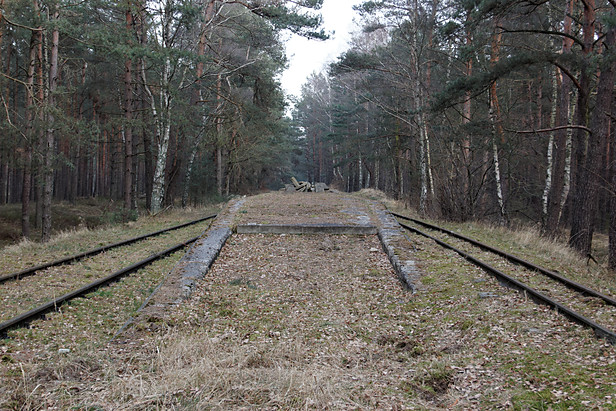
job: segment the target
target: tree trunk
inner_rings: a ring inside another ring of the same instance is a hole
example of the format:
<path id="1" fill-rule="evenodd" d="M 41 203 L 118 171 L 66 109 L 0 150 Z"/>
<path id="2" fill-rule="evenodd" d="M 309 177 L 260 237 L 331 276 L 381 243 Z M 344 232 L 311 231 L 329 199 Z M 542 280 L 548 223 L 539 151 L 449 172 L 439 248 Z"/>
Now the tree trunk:
<path id="1" fill-rule="evenodd" d="M 597 90 L 597 108 L 593 113 L 593 132 L 604 134 L 606 139 L 611 137 L 607 134 L 610 128 L 611 115 L 613 111 L 613 87 L 616 68 L 616 63 L 612 62 L 607 62 L 607 67 L 603 67 L 601 73 Z M 609 241 L 609 267 L 616 270 L 616 193 L 613 191 L 616 186 L 616 172 L 615 167 L 612 162 L 611 173 L 612 178 L 610 194 L 610 218 Z M 607 33 L 604 42 L 606 49 L 613 52 L 616 43 L 616 29 L 612 27 Z M 616 13 L 612 11 L 609 16 L 613 18 Z M 612 147 L 614 147 L 614 135 L 612 135 Z M 607 52 L 604 58 L 609 59 Z"/>
<path id="2" fill-rule="evenodd" d="M 556 237 L 564 203 L 561 199 L 566 198 L 565 188 L 569 183 L 567 172 L 570 168 L 570 147 L 571 130 L 560 129 L 556 131 L 554 136 L 552 172 L 548 196 L 547 209 L 542 232 L 549 237 Z M 563 75 L 560 69 L 555 69 L 555 79 L 559 84 L 560 92 L 557 105 L 555 126 L 563 126 L 570 124 L 573 113 L 571 109 L 571 95 L 572 83 L 570 78 Z M 573 5 L 573 0 L 568 3 L 564 21 L 564 32 L 569 35 L 572 30 L 572 22 L 571 13 Z M 562 50 L 563 55 L 571 53 L 573 40 L 564 36 Z"/>
<path id="3" fill-rule="evenodd" d="M 146 209 L 151 211 L 151 204 L 153 185 L 152 187 L 153 177 L 153 163 L 152 142 L 149 133 L 145 124 L 145 119 L 143 119 L 142 132 L 142 137 L 144 149 L 144 166 L 146 201 Z M 145 107 L 145 103 L 142 99 L 141 105 L 143 110 Z M 145 116 L 145 111 L 142 111 L 144 118 Z"/>
<path id="4" fill-rule="evenodd" d="M 4 17 L 3 13 L 5 4 L 5 0 L 0 0 L 0 22 L 3 22 L 4 18 Z M 4 34 L 4 24 L 0 24 L 0 49 L 2 46 Z"/>
<path id="5" fill-rule="evenodd" d="M 21 212 L 21 216 L 22 236 L 26 238 L 30 237 L 30 224 L 29 220 L 30 216 L 29 209 L 31 185 L 32 143 L 35 131 L 34 126 L 35 117 L 34 96 L 34 79 L 37 56 L 36 56 L 40 33 L 40 27 L 31 33 L 29 56 L 26 84 L 26 129 L 25 134 L 26 138 L 24 152 L 24 162 L 22 178 L 22 186 L 21 201 L 22 205 Z"/>
<path id="6" fill-rule="evenodd" d="M 29 209 L 31 185 L 32 178 L 31 177 L 32 150 L 30 144 L 25 148 L 24 158 L 21 201 L 22 205 L 21 210 L 21 217 L 22 237 L 29 238 L 30 234 L 30 224 L 29 220 L 30 216 Z"/>
<path id="7" fill-rule="evenodd" d="M 580 129 L 575 131 L 575 165 L 576 169 L 573 190 L 573 203 L 571 211 L 571 228 L 569 240 L 569 245 L 584 255 L 588 254 L 590 251 L 594 226 L 594 201 L 596 194 L 597 186 L 596 175 L 590 170 L 596 168 L 592 166 L 600 163 L 597 151 L 601 145 L 601 135 L 588 136 L 586 131 Z M 584 10 L 582 23 L 583 33 L 583 57 L 586 63 L 582 67 L 580 79 L 580 88 L 578 96 L 578 111 L 577 120 L 579 125 L 588 125 L 588 116 L 591 87 L 590 59 L 594 42 L 595 30 L 595 17 L 594 0 L 588 0 L 582 3 Z M 595 110 L 595 114 L 603 111 Z"/>
<path id="8" fill-rule="evenodd" d="M 46 135 L 45 158 L 44 171 L 45 169 L 43 197 L 42 223 L 41 242 L 47 242 L 51 237 L 52 218 L 51 211 L 54 178 L 53 160 L 55 141 L 55 118 L 53 112 L 48 113 L 48 123 Z M 58 68 L 58 60 L 59 32 L 57 28 L 52 29 L 51 43 L 49 73 L 49 88 L 48 105 L 52 110 L 55 105 L 55 93 L 57 88 Z M 56 10 L 53 14 L 53 19 L 57 21 L 60 13 Z"/>
<path id="9" fill-rule="evenodd" d="M 133 144 L 132 133 L 133 129 L 132 125 L 133 111 L 133 87 L 132 64 L 132 60 L 129 58 L 125 60 L 124 69 L 124 112 L 125 116 L 124 133 L 124 179 L 123 194 L 124 212 L 127 214 L 132 207 L 133 181 Z M 127 34 L 131 37 L 134 27 L 130 0 L 128 2 L 128 7 L 125 13 L 126 17 L 126 24 Z"/>
<path id="10" fill-rule="evenodd" d="M 5 205 L 7 202 L 7 194 L 9 170 L 9 157 L 2 152 L 0 152 L 1 159 L 0 164 L 0 205 Z"/>
<path id="11" fill-rule="evenodd" d="M 461 204 L 462 208 L 460 217 L 464 220 L 468 218 L 474 214 L 474 209 L 471 188 L 472 184 L 471 167 L 471 136 L 468 134 L 463 137 L 461 144 L 462 165 L 461 169 L 462 187 L 462 193 Z M 463 110 L 462 125 L 470 123 L 472 112 L 472 97 L 470 91 L 468 91 L 463 106 Z M 465 63 L 465 76 L 470 77 L 473 71 L 473 57 L 469 55 L 468 59 Z M 465 37 L 465 45 L 470 48 L 472 45 L 472 33 L 469 27 Z M 470 11 L 468 11 L 467 22 L 472 19 Z"/>
<path id="12" fill-rule="evenodd" d="M 566 134 L 565 149 L 564 181 L 562 193 L 558 210 L 559 212 L 557 221 L 561 221 L 562 217 L 562 213 L 569 196 L 570 189 L 572 178 L 572 149 L 573 129 L 569 129 Z M 574 92 L 570 98 L 570 102 L 568 114 L 569 119 L 573 118 L 577 106 L 576 104 L 577 100 Z"/>
<path id="13" fill-rule="evenodd" d="M 146 107 L 145 94 L 150 95 L 147 87 L 145 75 L 145 63 L 142 57 L 138 60 L 141 84 L 139 104 L 138 108 L 141 113 L 141 140 L 143 141 L 144 161 L 144 173 L 146 201 L 146 209 L 151 210 L 152 189 L 153 177 L 153 163 L 152 142 L 146 123 Z M 136 26 L 135 30 L 138 36 L 140 46 L 145 47 L 147 40 L 145 19 L 146 20 L 145 12 L 146 10 L 144 0 L 135 0 L 137 10 L 136 19 Z"/>
<path id="14" fill-rule="evenodd" d="M 504 144 L 505 136 L 501 121 L 501 115 L 497 92 L 497 85 L 495 80 L 491 85 L 489 91 L 489 115 L 492 126 L 492 146 L 494 166 L 494 172 L 496 195 L 499 208 L 499 224 L 506 225 L 508 219 L 504 201 L 503 186 L 501 179 L 500 164 L 497 141 L 498 139 Z M 491 49 L 491 65 L 496 65 L 499 60 L 501 34 L 498 28 L 498 19 L 495 23 L 497 32 L 493 34 Z"/>
<path id="15" fill-rule="evenodd" d="M 190 188 L 192 178 L 192 174 L 193 166 L 196 156 L 198 143 L 200 139 L 198 139 L 196 144 L 194 148 L 190 152 L 189 157 L 186 169 L 185 178 L 182 197 L 182 207 L 188 207 Z"/>
<path id="16" fill-rule="evenodd" d="M 611 174 L 610 176 L 609 205 L 609 236 L 608 259 L 608 265 L 611 270 L 616 271 L 616 154 L 612 149 L 611 160 L 609 170 Z M 612 133 L 611 140 L 612 147 L 616 147 L 616 133 Z M 616 105 L 612 105 L 612 119 L 616 114 Z"/>
<path id="17" fill-rule="evenodd" d="M 162 112 L 159 121 L 159 128 L 160 130 L 157 155 L 153 179 L 153 185 L 151 207 L 153 212 L 155 213 L 161 210 L 164 198 L 166 179 L 166 171 L 167 156 L 170 137 L 171 117 L 171 97 L 169 88 L 170 86 L 170 77 L 171 73 L 170 60 L 166 58 L 161 83 L 160 96 Z"/>
<path id="18" fill-rule="evenodd" d="M 553 148 L 555 134 L 553 130 L 549 135 L 546 159 L 547 160 L 546 177 L 542 198 L 542 226 L 544 230 L 547 226 L 549 197 L 550 189 L 552 185 L 552 177 L 554 169 Z M 558 110 L 558 91 L 559 87 L 558 76 L 558 68 L 555 68 L 552 78 L 552 106 L 550 116 L 550 128 L 554 129 Z"/>
<path id="19" fill-rule="evenodd" d="M 8 175 L 9 155 L 4 150 L 0 150 L 0 205 L 7 204 Z M 10 75 L 12 48 L 8 43 L 6 55 L 7 55 L 6 64 L 5 75 Z M 5 101 L 9 101 L 10 95 L 9 82 L 5 90 L 4 88 L 0 91 Z M 0 0 L 0 23 L 3 19 L 3 13 L 5 0 Z M 0 47 L 3 45 L 4 25 L 0 25 Z M 7 116 L 10 115 L 7 109 Z M 10 122 L 10 118 L 6 119 Z"/>
<path id="20" fill-rule="evenodd" d="M 222 79 L 221 74 L 218 74 L 217 81 L 217 100 L 216 117 L 216 132 L 217 136 L 216 143 L 216 171 L 217 181 L 217 192 L 219 195 L 223 195 L 223 185 L 224 173 L 222 161 L 222 138 L 223 140 L 222 131 L 222 111 L 223 105 L 221 91 L 222 93 Z"/>

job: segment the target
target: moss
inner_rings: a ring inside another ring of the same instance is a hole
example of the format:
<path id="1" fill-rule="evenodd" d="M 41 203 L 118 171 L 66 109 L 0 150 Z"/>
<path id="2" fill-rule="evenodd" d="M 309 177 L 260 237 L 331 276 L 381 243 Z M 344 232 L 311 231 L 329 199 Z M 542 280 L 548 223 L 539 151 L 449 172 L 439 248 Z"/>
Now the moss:
<path id="1" fill-rule="evenodd" d="M 555 398 L 549 390 L 545 389 L 538 391 L 525 391 L 514 394 L 511 398 L 511 403 L 514 410 L 553 410 Z M 561 409 L 567 409 L 567 407 L 558 407 Z"/>

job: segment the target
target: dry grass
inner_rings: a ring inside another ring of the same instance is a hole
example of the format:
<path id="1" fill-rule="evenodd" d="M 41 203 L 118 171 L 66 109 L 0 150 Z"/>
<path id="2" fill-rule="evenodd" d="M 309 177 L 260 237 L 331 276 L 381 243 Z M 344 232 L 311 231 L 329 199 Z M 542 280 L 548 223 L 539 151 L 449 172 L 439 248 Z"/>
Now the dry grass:
<path id="1" fill-rule="evenodd" d="M 542 237 L 536 227 L 519 225 L 513 229 L 476 222 L 462 223 L 449 223 L 437 222 L 437 223 L 455 231 L 506 251 L 544 267 L 560 273 L 564 276 L 607 294 L 616 295 L 615 274 L 607 268 L 607 260 L 599 259 L 598 264 L 583 257 L 569 246 L 563 239 L 551 239 Z M 596 235 L 593 246 L 595 255 L 607 255 L 607 242 L 604 235 Z"/>
<path id="2" fill-rule="evenodd" d="M 225 409 L 257 406 L 267 408 L 301 409 L 308 407 L 315 409 L 324 409 L 333 407 L 344 398 L 339 382 L 342 372 L 336 368 L 320 366 L 298 367 L 307 349 L 298 343 L 292 345 L 280 343 L 261 347 L 241 345 L 229 338 L 222 338 L 202 333 L 190 336 L 172 332 L 164 337 L 166 342 L 151 353 L 147 366 L 135 372 L 125 370 L 122 379 L 113 379 L 97 388 L 98 393 L 83 399 L 86 403 L 116 409 L 172 408 L 209 409 Z"/>
<path id="3" fill-rule="evenodd" d="M 404 338 L 404 318 L 413 314 L 404 310 L 410 295 L 403 290 L 393 274 L 383 253 L 377 251 L 378 240 L 372 237 L 269 236 L 235 236 L 224 250 L 209 275 L 198 287 L 189 301 L 155 324 L 148 324 L 125 345 L 113 345 L 110 360 L 122 366 L 111 376 L 69 400 L 54 396 L 56 406 L 65 407 L 83 404 L 111 409 L 348 409 L 405 408 L 407 393 L 401 381 L 413 382 L 407 375 L 406 359 L 411 358 L 413 345 Z M 288 250 L 294 250 L 298 260 L 288 260 Z M 427 377 L 416 385 L 437 384 Z M 442 401 L 447 388 L 432 400 Z M 424 400 L 416 398 L 414 404 L 423 404 Z"/>
<path id="4" fill-rule="evenodd" d="M 320 224 L 327 223 L 353 225 L 374 224 L 373 217 L 366 202 L 356 196 L 326 192 L 322 193 L 282 192 L 272 192 L 252 197 L 249 197 L 240 211 L 235 217 L 235 223 L 242 224 L 247 223 L 270 224 Z"/>
<path id="5" fill-rule="evenodd" d="M 593 240 L 593 250 L 592 255 L 596 258 L 597 262 L 592 261 L 573 250 L 567 243 L 567 239 L 565 234 L 555 239 L 541 237 L 539 228 L 535 225 L 517 221 L 509 227 L 505 227 L 480 221 L 471 221 L 460 223 L 436 220 L 420 216 L 415 209 L 410 209 L 402 202 L 388 198 L 382 192 L 371 189 L 365 189 L 355 194 L 367 198 L 377 199 L 385 204 L 388 209 L 394 212 L 436 224 L 503 250 L 547 268 L 560 273 L 576 281 L 607 294 L 616 296 L 616 273 L 609 270 L 607 262 L 608 240 L 607 235 L 600 233 L 595 233 Z"/>
<path id="6" fill-rule="evenodd" d="M 232 236 L 208 276 L 199 284 L 189 301 L 147 324 L 142 324 L 129 339 L 104 347 L 84 346 L 65 357 L 32 348 L 30 357 L 9 352 L 13 401 L 0 408 L 119 409 L 430 409 L 616 409 L 616 353 L 613 347 L 556 313 L 525 299 L 520 293 L 501 287 L 498 282 L 452 253 L 443 251 L 431 241 L 409 235 L 424 273 L 418 293 L 412 295 L 402 290 L 373 237 L 255 236 Z M 505 248 L 570 264 L 552 246 L 534 238 L 533 232 L 520 231 L 520 238 L 503 229 L 470 224 L 457 226 L 469 235 L 484 237 Z M 497 297 L 479 298 L 484 291 Z"/>
<path id="7" fill-rule="evenodd" d="M 378 201 L 384 204 L 388 209 L 399 213 L 408 215 L 409 211 L 408 206 L 402 201 L 396 200 L 392 198 L 387 196 L 387 194 L 379 190 L 373 189 L 363 189 L 355 193 L 352 194 L 359 197 Z"/>
<path id="8" fill-rule="evenodd" d="M 18 243 L 0 249 L 0 275 L 21 270 L 25 268 L 47 262 L 133 237 L 159 230 L 163 228 L 192 220 L 219 211 L 219 206 L 206 208 L 180 209 L 171 209 L 156 216 L 143 216 L 136 221 L 90 229 L 84 227 L 66 230 L 55 234 L 48 243 L 42 243 L 26 240 L 22 240 Z"/>

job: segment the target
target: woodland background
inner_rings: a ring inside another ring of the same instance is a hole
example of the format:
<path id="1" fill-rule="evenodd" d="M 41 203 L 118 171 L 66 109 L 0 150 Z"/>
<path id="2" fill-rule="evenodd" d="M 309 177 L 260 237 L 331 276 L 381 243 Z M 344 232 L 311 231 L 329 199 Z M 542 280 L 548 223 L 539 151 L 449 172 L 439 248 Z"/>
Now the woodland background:
<path id="1" fill-rule="evenodd" d="M 134 215 L 140 203 L 153 213 L 170 204 L 197 204 L 209 198 L 278 188 L 291 177 L 324 182 L 346 191 L 375 187 L 416 207 L 421 214 L 456 220 L 485 219 L 504 224 L 520 219 L 538 224 L 546 237 L 567 236 L 570 245 L 584 255 L 589 255 L 594 231 L 610 233 L 610 265 L 616 268 L 616 171 L 614 167 L 614 49 L 616 38 L 613 0 L 398 0 L 368 1 L 359 6 L 363 29 L 355 36 L 351 49 L 326 71 L 312 75 L 295 102 L 293 113 L 277 79 L 287 63 L 281 38 L 288 31 L 319 40 L 326 37 L 317 14 L 323 0 L 115 0 L 0 0 L 0 204 L 21 203 L 22 236 L 31 236 L 31 225 L 39 226 L 43 241 L 49 238 L 52 225 L 50 209 L 52 201 L 74 201 L 88 196 L 121 200 L 126 219 Z"/>

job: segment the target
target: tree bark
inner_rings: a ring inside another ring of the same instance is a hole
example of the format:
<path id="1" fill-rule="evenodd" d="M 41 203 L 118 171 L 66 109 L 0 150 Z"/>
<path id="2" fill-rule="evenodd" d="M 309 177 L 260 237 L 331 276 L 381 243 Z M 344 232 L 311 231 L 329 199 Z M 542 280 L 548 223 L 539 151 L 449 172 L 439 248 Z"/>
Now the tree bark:
<path id="1" fill-rule="evenodd" d="M 495 80 L 491 85 L 489 91 L 489 115 L 492 126 L 492 145 L 494 168 L 495 187 L 499 210 L 499 224 L 506 225 L 508 219 L 504 201 L 503 186 L 501 178 L 499 154 L 497 140 L 504 144 L 505 138 L 504 131 L 502 126 L 500 109 L 497 92 L 497 84 Z M 491 56 L 491 66 L 496 65 L 499 60 L 500 44 L 502 35 L 498 28 L 499 24 L 497 20 L 495 24 L 497 32 L 492 35 Z"/>
<path id="2" fill-rule="evenodd" d="M 7 194 L 9 170 L 9 157 L 2 151 L 0 154 L 0 197 L 0 205 L 5 205 L 7 202 Z"/>
<path id="3" fill-rule="evenodd" d="M 216 159 L 217 193 L 222 196 L 223 194 L 223 187 L 224 171 L 222 161 L 222 138 L 223 140 L 222 131 L 222 111 L 223 105 L 221 91 L 222 93 L 222 79 L 221 74 L 218 74 L 217 81 L 217 93 L 216 124 L 216 132 L 217 136 L 216 143 Z"/>
<path id="4" fill-rule="evenodd" d="M 597 89 L 597 105 L 600 109 L 594 111 L 593 122 L 597 128 L 596 132 L 605 134 L 606 139 L 611 137 L 607 135 L 610 125 L 611 115 L 614 110 L 613 101 L 613 87 L 616 70 L 616 63 L 610 62 L 607 67 L 602 68 L 601 75 Z M 616 186 L 616 165 L 611 161 L 611 176 L 610 205 L 609 252 L 609 266 L 612 270 L 616 269 L 616 193 L 613 191 Z M 616 43 L 616 28 L 611 28 L 606 34 L 604 42 L 607 49 L 605 58 L 610 59 L 609 53 L 613 54 Z M 616 141 L 616 136 L 612 134 L 611 139 L 612 147 L 615 147 Z M 616 12 L 612 11 L 609 16 L 613 19 Z"/>
<path id="5" fill-rule="evenodd" d="M 153 185 L 151 206 L 152 212 L 156 213 L 161 210 L 164 198 L 166 178 L 165 172 L 167 160 L 167 155 L 170 137 L 171 117 L 171 107 L 170 82 L 171 70 L 169 58 L 166 58 L 163 70 L 160 88 L 160 100 L 162 112 L 158 124 L 159 131 L 158 149 L 153 179 Z"/>
<path id="6" fill-rule="evenodd" d="M 24 149 L 21 202 L 21 220 L 22 236 L 29 239 L 30 233 L 30 214 L 29 209 L 31 185 L 32 144 L 34 136 L 35 107 L 34 102 L 34 83 L 35 69 L 37 56 L 36 56 L 40 33 L 40 26 L 38 30 L 32 31 L 30 42 L 28 66 L 26 84 L 26 128 L 25 135 L 26 139 Z"/>
<path id="7" fill-rule="evenodd" d="M 553 152 L 555 132 L 553 131 L 549 133 L 549 134 L 546 158 L 547 162 L 546 171 L 546 176 L 544 188 L 542 196 L 542 226 L 545 231 L 547 225 L 548 213 L 549 195 L 552 184 L 552 177 L 554 169 L 554 163 Z M 559 73 L 558 68 L 554 68 L 554 73 L 552 77 L 552 104 L 550 116 L 550 127 L 553 129 L 556 125 L 556 120 L 558 109 L 558 94 L 559 86 L 558 75 Z"/>
<path id="8" fill-rule="evenodd" d="M 132 208 L 133 180 L 133 128 L 132 124 L 133 116 L 133 90 L 132 59 L 126 58 L 124 66 L 124 115 L 125 119 L 124 130 L 124 179 L 123 194 L 124 212 L 128 213 Z M 128 1 L 126 13 L 125 11 L 127 35 L 132 36 L 134 28 L 133 15 L 130 1 Z"/>
<path id="9" fill-rule="evenodd" d="M 462 208 L 460 217 L 465 220 L 474 214 L 474 208 L 471 189 L 472 182 L 471 169 L 471 136 L 467 134 L 463 138 L 461 143 L 462 165 L 461 169 L 462 187 L 462 195 L 461 204 Z M 472 112 L 472 97 L 470 91 L 468 91 L 463 106 L 463 110 L 462 125 L 470 123 Z M 473 57 L 469 55 L 468 59 L 465 63 L 465 76 L 470 77 L 473 71 Z M 465 45 L 470 48 L 472 44 L 472 36 L 471 29 L 468 27 L 465 39 Z M 470 9 L 467 13 L 467 23 L 472 19 Z"/>
<path id="10" fill-rule="evenodd" d="M 588 254 L 590 251 L 594 226 L 594 214 L 595 204 L 593 204 L 597 192 L 596 175 L 592 173 L 593 164 L 600 164 L 599 157 L 597 151 L 601 145 L 601 136 L 597 134 L 589 137 L 584 130 L 576 130 L 575 136 L 575 179 L 573 187 L 573 201 L 571 213 L 571 228 L 569 240 L 569 245 L 584 255 Z M 581 70 L 577 120 L 579 125 L 587 125 L 591 87 L 590 60 L 594 42 L 595 30 L 595 0 L 586 0 L 583 4 L 584 9 L 582 22 L 583 38 L 583 56 L 586 63 Z M 603 110 L 595 110 L 596 113 Z"/>
<path id="11" fill-rule="evenodd" d="M 554 135 L 553 160 L 551 176 L 544 223 L 542 229 L 543 234 L 554 238 L 558 233 L 558 229 L 564 204 L 563 197 L 569 192 L 566 188 L 569 183 L 569 177 L 567 173 L 570 161 L 570 141 L 571 131 L 563 128 L 556 131 Z M 565 126 L 570 123 L 573 113 L 571 109 L 571 97 L 572 83 L 568 76 L 564 76 L 559 68 L 555 68 L 556 80 L 559 84 L 560 92 L 557 105 L 555 126 Z M 564 20 L 564 34 L 572 34 L 572 22 L 571 13 L 573 5 L 573 0 L 569 0 Z M 570 54 L 574 42 L 571 38 L 563 37 L 562 55 Z M 545 186 L 548 188 L 548 181 Z"/>
<path id="12" fill-rule="evenodd" d="M 49 68 L 49 90 L 48 103 L 50 110 L 48 117 L 48 123 L 46 135 L 45 158 L 44 170 L 45 170 L 43 197 L 43 203 L 41 241 L 46 243 L 51 238 L 52 216 L 51 211 L 54 177 L 53 159 L 55 142 L 55 116 L 52 110 L 55 108 L 55 94 L 57 89 L 58 71 L 58 60 L 59 32 L 56 26 L 53 28 L 51 38 L 51 44 Z M 60 14 L 56 9 L 53 13 L 53 19 L 57 21 Z"/>
<path id="13" fill-rule="evenodd" d="M 146 125 L 146 105 L 145 94 L 149 94 L 147 87 L 145 75 L 145 63 L 142 57 L 138 61 L 138 70 L 141 74 L 140 76 L 141 82 L 140 84 L 138 108 L 141 115 L 141 140 L 143 141 L 144 161 L 144 171 L 146 202 L 146 209 L 151 211 L 151 206 L 153 183 L 153 165 L 152 140 L 148 129 Z M 136 9 L 137 9 L 135 24 L 135 28 L 139 41 L 140 47 L 145 47 L 147 40 L 145 20 L 146 16 L 145 0 L 135 0 Z"/>

